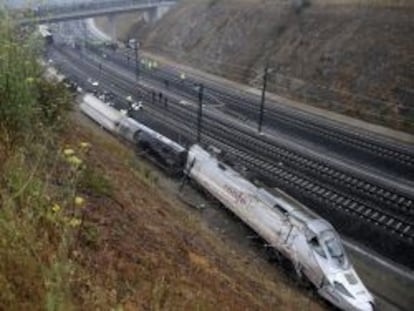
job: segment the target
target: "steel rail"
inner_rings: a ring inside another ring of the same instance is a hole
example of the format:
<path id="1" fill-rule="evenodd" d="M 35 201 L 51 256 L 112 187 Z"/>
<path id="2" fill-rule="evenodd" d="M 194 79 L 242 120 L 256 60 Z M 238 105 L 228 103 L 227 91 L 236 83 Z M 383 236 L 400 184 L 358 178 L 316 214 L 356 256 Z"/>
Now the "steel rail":
<path id="1" fill-rule="evenodd" d="M 357 196 L 389 210 L 397 216 L 404 217 L 412 221 L 414 218 L 414 203 L 412 198 L 403 194 L 397 194 L 397 191 L 390 191 L 384 186 L 380 186 L 374 181 L 355 177 L 342 169 L 335 167 L 335 168 L 321 160 L 314 158 L 304 157 L 286 150 L 279 149 L 277 153 L 286 155 L 281 157 L 285 162 L 291 163 L 293 158 L 300 165 L 300 169 L 305 171 L 315 177 L 332 182 L 339 187 L 346 187 L 352 195 Z M 267 143 L 266 150 L 273 148 L 278 142 L 266 140 L 266 136 L 260 138 Z M 276 155 L 276 151 L 268 151 Z"/>
<path id="2" fill-rule="evenodd" d="M 339 191 L 328 186 L 305 178 L 300 171 L 290 168 L 275 166 L 274 161 L 261 154 L 252 154 L 252 145 L 247 145 L 243 146 L 244 150 L 241 151 L 241 141 L 246 139 L 246 135 L 241 135 L 237 142 L 234 142 L 235 130 L 231 129 L 226 130 L 226 126 L 221 123 L 224 128 L 220 128 L 219 134 L 213 130 L 218 125 L 211 123 L 219 121 L 213 121 L 207 114 L 206 127 L 211 133 L 207 135 L 209 140 L 222 147 L 226 150 L 230 150 L 231 154 L 269 179 L 276 181 L 278 185 L 283 184 L 289 188 L 296 188 L 295 192 L 300 191 L 318 202 L 322 202 L 332 210 L 340 210 L 353 213 L 368 223 L 387 228 L 389 234 L 391 232 L 400 237 L 412 237 L 412 229 L 408 228 L 401 219 L 396 218 L 391 215 L 385 214 L 361 203 L 358 199 L 350 198 L 348 194 L 343 195 Z M 188 111 L 189 107 L 182 107 L 178 104 L 174 102 L 174 109 L 170 110 L 169 117 L 176 118 L 177 122 L 188 123 L 195 119 L 195 109 Z M 114 88 L 116 83 L 120 94 L 126 92 L 131 93 L 135 86 L 113 73 L 106 77 L 109 88 Z M 88 72 L 95 72 L 97 75 L 97 67 L 93 67 L 92 62 L 81 64 L 84 71 L 88 65 Z M 165 110 L 159 108 L 161 113 L 165 113 Z M 220 136 L 224 131 L 227 135 Z"/>
<path id="3" fill-rule="evenodd" d="M 334 143 L 338 149 L 343 149 L 348 153 L 359 151 L 353 158 L 358 160 L 366 158 L 365 162 L 369 162 L 373 160 L 380 166 L 385 168 L 390 167 L 398 173 L 405 174 L 407 178 L 414 177 L 414 164 L 414 149 L 402 144 L 392 143 L 383 138 L 376 137 L 365 133 L 359 132 L 354 129 L 345 129 L 339 125 L 306 113 L 295 110 L 289 109 L 280 105 L 275 106 L 265 108 L 268 127 L 276 126 L 280 130 L 291 133 L 290 135 L 312 140 L 317 141 L 323 141 L 323 144 Z M 208 101 L 208 94 L 212 93 L 216 99 L 226 103 L 227 110 L 234 111 L 251 120 L 256 118 L 257 112 L 257 100 L 250 94 L 245 93 L 242 97 L 234 92 L 230 93 L 228 90 L 213 84 L 208 84 L 206 91 L 206 98 Z M 164 80 L 170 81 L 170 85 L 175 87 L 189 97 L 194 99 L 197 94 L 192 87 L 196 81 L 181 81 L 176 73 L 168 69 L 158 70 L 156 72 L 147 70 L 143 67 L 141 72 L 156 80 L 160 83 Z M 107 50 L 109 59 L 131 70 L 128 64 L 126 57 Z M 96 47 L 90 49 L 96 53 L 102 52 L 102 50 Z"/>

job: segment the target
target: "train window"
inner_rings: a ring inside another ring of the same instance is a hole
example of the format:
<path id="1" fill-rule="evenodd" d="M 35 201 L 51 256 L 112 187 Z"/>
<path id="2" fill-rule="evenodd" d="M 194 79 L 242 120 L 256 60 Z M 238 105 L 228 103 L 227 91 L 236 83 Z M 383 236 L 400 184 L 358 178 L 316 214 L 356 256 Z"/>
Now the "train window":
<path id="1" fill-rule="evenodd" d="M 286 216 L 288 216 L 288 213 L 286 209 L 285 209 L 281 206 L 277 204 L 275 204 L 274 207 L 275 208 L 279 210 Z"/>
<path id="2" fill-rule="evenodd" d="M 313 238 L 315 237 L 315 233 L 310 230 L 309 228 L 305 227 L 305 232 L 304 230 L 306 238 L 306 239 L 308 242 Z"/>
<path id="3" fill-rule="evenodd" d="M 226 169 L 225 165 L 219 162 L 218 165 L 218 166 L 220 169 L 225 171 Z"/>
<path id="4" fill-rule="evenodd" d="M 330 239 L 325 242 L 329 253 L 331 257 L 335 258 L 344 256 L 343 255 L 343 253 L 342 249 L 335 239 Z"/>
<path id="5" fill-rule="evenodd" d="M 327 258 L 324 250 L 317 237 L 316 236 L 309 240 L 309 243 L 317 254 L 322 257 L 325 258 Z"/>
<path id="6" fill-rule="evenodd" d="M 333 263 L 334 264 L 339 267 L 343 268 L 345 267 L 347 262 L 345 254 L 341 243 L 339 239 L 334 232 L 330 230 L 326 230 L 320 235 L 320 239 L 322 240 L 328 254 Z"/>

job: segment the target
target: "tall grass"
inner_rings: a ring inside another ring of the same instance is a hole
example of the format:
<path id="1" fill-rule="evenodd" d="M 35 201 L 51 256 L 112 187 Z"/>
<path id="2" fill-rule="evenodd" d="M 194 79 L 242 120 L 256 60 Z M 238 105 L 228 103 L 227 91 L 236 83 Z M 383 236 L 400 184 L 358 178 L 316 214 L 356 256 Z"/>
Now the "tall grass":
<path id="1" fill-rule="evenodd" d="M 42 76 L 43 72 L 38 60 L 42 51 L 42 43 L 37 36 L 32 34 L 32 29 L 19 29 L 14 26 L 12 20 L 5 11 L 0 11 L 0 213 L 0 310 L 73 310 L 71 295 L 69 288 L 71 274 L 74 268 L 70 258 L 71 247 L 76 240 L 76 232 L 80 229 L 82 210 L 75 207 L 82 204 L 77 196 L 77 184 L 83 172 L 80 160 L 73 155 L 68 156 L 62 155 L 56 135 L 56 131 L 64 127 L 66 112 L 70 106 L 71 96 L 62 85 L 45 81 Z"/>

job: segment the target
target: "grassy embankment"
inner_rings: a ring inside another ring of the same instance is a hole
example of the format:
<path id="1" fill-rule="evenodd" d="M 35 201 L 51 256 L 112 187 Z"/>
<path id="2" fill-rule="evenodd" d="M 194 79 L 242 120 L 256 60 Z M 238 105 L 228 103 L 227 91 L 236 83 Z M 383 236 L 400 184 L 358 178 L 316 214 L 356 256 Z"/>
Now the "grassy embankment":
<path id="1" fill-rule="evenodd" d="M 26 34 L 13 27 L 11 20 L 4 12 L 0 12 L 0 189 L 0 310 L 46 310 L 70 309 L 70 295 L 69 282 L 73 266 L 69 254 L 76 243 L 82 222 L 84 200 L 80 195 L 81 183 L 90 177 L 90 172 L 82 165 L 82 160 L 69 149 L 63 155 L 59 141 L 59 137 L 66 126 L 66 117 L 72 97 L 61 84 L 45 81 L 42 77 L 42 70 L 37 61 L 42 49 L 41 41 L 33 35 Z M 87 145 L 82 145 L 82 153 L 86 153 Z"/>

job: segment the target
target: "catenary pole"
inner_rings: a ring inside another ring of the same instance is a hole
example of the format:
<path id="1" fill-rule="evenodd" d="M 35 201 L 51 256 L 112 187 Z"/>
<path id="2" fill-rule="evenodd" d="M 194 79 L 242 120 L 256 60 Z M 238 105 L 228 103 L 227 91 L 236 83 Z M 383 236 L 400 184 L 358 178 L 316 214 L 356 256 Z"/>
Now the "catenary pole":
<path id="1" fill-rule="evenodd" d="M 203 104 L 203 100 L 204 86 L 205 85 L 201 84 L 199 86 L 199 106 L 198 113 L 197 132 L 197 142 L 200 143 L 201 141 L 202 122 L 202 116 Z"/>
<path id="2" fill-rule="evenodd" d="M 262 92 L 260 108 L 258 126 L 258 132 L 261 133 L 262 131 L 262 127 L 264 110 L 266 95 L 267 82 L 268 78 L 268 75 L 269 67 L 267 62 L 264 71 Z"/>

